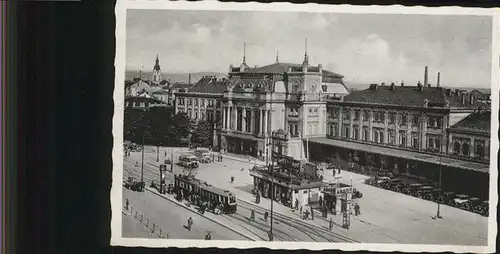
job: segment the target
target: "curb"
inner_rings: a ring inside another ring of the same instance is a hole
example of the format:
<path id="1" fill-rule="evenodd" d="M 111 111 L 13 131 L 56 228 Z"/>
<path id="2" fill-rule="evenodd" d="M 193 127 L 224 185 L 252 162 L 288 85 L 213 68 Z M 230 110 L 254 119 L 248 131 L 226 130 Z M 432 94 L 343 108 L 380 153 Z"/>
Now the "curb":
<path id="1" fill-rule="evenodd" d="M 228 229 L 233 232 L 238 234 L 238 235 L 242 236 L 247 239 L 253 241 L 257 241 L 257 240 L 242 233 L 237 231 L 234 229 L 228 226 L 227 226 L 220 222 L 212 218 L 206 216 L 197 212 L 196 210 L 188 208 L 182 204 L 180 204 L 177 202 L 154 191 L 149 188 L 145 188 L 146 190 L 175 204 L 178 206 L 179 206 L 190 211 L 194 212 L 202 217 L 203 217 L 223 227 Z"/>

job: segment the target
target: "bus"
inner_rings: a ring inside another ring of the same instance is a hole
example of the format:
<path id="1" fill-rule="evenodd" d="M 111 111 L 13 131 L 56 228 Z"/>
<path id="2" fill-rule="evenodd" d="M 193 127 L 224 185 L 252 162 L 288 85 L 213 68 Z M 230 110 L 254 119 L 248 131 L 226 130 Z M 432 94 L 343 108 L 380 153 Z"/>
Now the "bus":
<path id="1" fill-rule="evenodd" d="M 212 162 L 212 154 L 208 149 L 204 148 L 199 148 L 194 151 L 194 155 L 199 159 L 199 161 L 206 163 Z"/>
<path id="2" fill-rule="evenodd" d="M 197 157 L 192 154 L 183 154 L 179 156 L 179 160 L 177 164 L 177 165 L 189 168 L 198 168 L 198 161 Z"/>

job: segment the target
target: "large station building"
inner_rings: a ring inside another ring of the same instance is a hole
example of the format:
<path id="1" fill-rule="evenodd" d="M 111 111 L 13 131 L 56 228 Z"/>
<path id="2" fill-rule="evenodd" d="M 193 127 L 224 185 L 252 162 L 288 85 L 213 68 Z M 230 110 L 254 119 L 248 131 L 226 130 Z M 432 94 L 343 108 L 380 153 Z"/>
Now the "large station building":
<path id="1" fill-rule="evenodd" d="M 222 151 L 251 155 L 269 161 L 271 153 L 271 131 L 282 129 L 287 133 L 276 149 L 280 154 L 300 160 L 334 162 L 344 168 L 367 173 L 377 171 L 388 171 L 436 184 L 441 173 L 443 189 L 450 188 L 463 193 L 488 199 L 490 135 L 490 113 L 488 104 L 476 98 L 476 94 L 458 89 L 449 89 L 440 86 L 439 73 L 435 87 L 428 80 L 428 70 L 425 66 L 423 82 L 416 85 L 396 84 L 373 84 L 365 90 L 349 91 L 344 84 L 342 75 L 325 69 L 321 64 L 314 65 L 310 63 L 306 52 L 302 63 L 281 63 L 277 57 L 274 63 L 260 67 L 249 67 L 244 56 L 241 64 L 229 67 L 228 78 L 218 80 L 212 77 L 204 77 L 188 92 L 176 93 L 176 110 L 187 112 L 193 118 L 214 121 L 217 125 L 214 147 Z"/>

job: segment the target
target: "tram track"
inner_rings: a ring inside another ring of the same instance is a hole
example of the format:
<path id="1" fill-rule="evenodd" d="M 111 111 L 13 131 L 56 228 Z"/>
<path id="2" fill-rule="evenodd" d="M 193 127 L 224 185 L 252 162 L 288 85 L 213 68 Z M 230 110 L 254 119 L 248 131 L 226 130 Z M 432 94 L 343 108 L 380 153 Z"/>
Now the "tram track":
<path id="1" fill-rule="evenodd" d="M 278 213 L 273 213 L 274 221 L 276 221 L 284 227 L 285 226 L 289 227 L 293 230 L 298 231 L 299 235 L 302 234 L 302 237 L 296 237 L 276 227 L 272 229 L 275 240 L 284 241 L 297 241 L 330 242 L 357 242 L 357 241 L 348 237 L 335 233 L 323 229 Z M 258 222 L 251 222 L 241 213 L 241 209 L 246 209 L 249 215 L 251 210 L 255 211 L 257 217 L 259 216 L 263 217 L 263 215 L 267 209 L 261 207 L 244 200 L 238 199 L 238 210 L 240 211 L 235 214 L 227 215 L 223 215 L 226 219 L 231 220 L 238 224 L 238 225 L 252 234 L 265 241 L 267 241 L 267 233 L 270 225 Z M 155 173 L 157 169 L 155 165 L 147 161 L 144 165 L 144 179 L 147 184 L 154 180 L 158 180 L 159 176 L 159 172 Z M 128 167 L 124 165 L 124 170 L 128 175 L 136 177 L 140 174 L 140 168 L 135 168 L 134 161 L 129 158 L 125 158 L 124 162 L 128 164 Z M 174 174 L 166 174 L 166 179 L 173 182 Z M 251 229 L 249 228 L 254 228 L 263 233 L 264 237 Z M 152 157 L 146 155 L 147 159 L 151 159 Z"/>
<path id="2" fill-rule="evenodd" d="M 305 222 L 295 219 L 291 219 L 290 217 L 282 215 L 278 213 L 274 213 L 273 216 L 279 219 L 281 223 L 287 224 L 291 226 L 295 225 L 298 229 L 307 234 L 312 234 L 310 238 L 314 238 L 312 235 L 325 239 L 330 242 L 343 242 L 356 243 L 359 242 L 349 237 L 328 231 L 322 228 L 313 226 Z M 254 209 L 256 211 L 265 211 L 266 209 L 246 201 L 239 199 L 238 202 L 238 207 L 245 207 L 250 209 Z M 324 235 L 328 235 L 336 240 L 332 240 Z"/>
<path id="3" fill-rule="evenodd" d="M 309 239 L 301 239 L 301 241 L 326 242 L 334 242 L 334 241 L 320 234 L 314 229 L 301 227 L 301 225 L 294 224 L 289 222 L 289 218 L 287 218 L 283 216 L 274 216 L 275 221 L 276 221 L 280 224 L 282 224 L 292 228 L 297 231 L 306 236 Z M 257 214 L 262 214 L 266 211 L 263 209 L 264 211 L 256 211 Z M 251 208 L 246 207 L 245 209 L 251 210 Z M 239 205 L 240 208 L 243 208 L 244 206 Z M 273 229 L 274 232 L 277 229 Z M 295 239 L 293 240 L 297 240 L 299 239 Z"/>

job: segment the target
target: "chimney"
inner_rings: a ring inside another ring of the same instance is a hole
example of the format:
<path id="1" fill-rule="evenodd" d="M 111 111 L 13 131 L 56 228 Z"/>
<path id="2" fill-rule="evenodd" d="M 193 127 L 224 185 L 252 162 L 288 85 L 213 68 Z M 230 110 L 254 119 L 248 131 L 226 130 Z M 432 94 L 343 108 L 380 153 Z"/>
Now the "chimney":
<path id="1" fill-rule="evenodd" d="M 474 104 L 474 94 L 470 94 L 470 100 L 469 101 L 471 105 Z"/>
<path id="2" fill-rule="evenodd" d="M 189 74 L 188 77 L 188 84 L 191 84 L 191 74 Z"/>
<path id="3" fill-rule="evenodd" d="M 404 81 L 401 82 L 401 87 L 404 87 Z"/>
<path id="4" fill-rule="evenodd" d="M 461 94 L 461 101 L 462 105 L 465 105 L 466 101 L 466 95 L 465 94 Z"/>
<path id="5" fill-rule="evenodd" d="M 395 91 L 395 84 L 393 81 L 390 86 L 390 90 Z"/>
<path id="6" fill-rule="evenodd" d="M 427 87 L 428 81 L 428 66 L 425 66 L 424 81 L 424 87 Z"/>
<path id="7" fill-rule="evenodd" d="M 438 72 L 437 77 L 437 87 L 440 87 L 440 72 Z"/>

